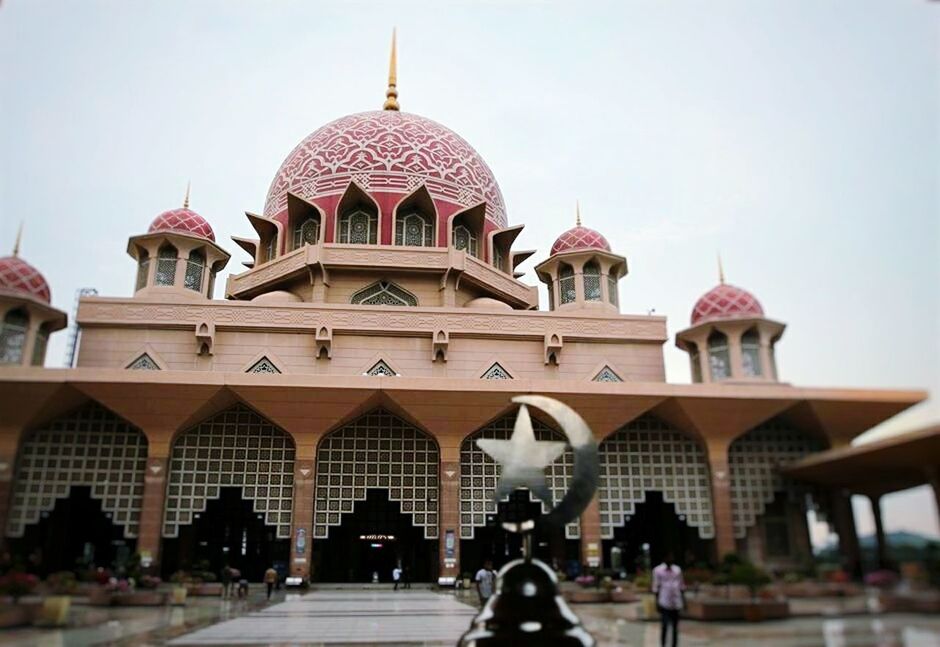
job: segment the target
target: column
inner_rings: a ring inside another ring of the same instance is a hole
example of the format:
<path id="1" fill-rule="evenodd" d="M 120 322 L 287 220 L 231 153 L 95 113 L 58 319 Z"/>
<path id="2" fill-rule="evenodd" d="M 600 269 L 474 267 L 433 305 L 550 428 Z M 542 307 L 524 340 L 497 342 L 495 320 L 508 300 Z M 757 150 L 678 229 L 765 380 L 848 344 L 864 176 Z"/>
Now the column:
<path id="1" fill-rule="evenodd" d="M 599 505 L 599 493 L 596 492 L 587 508 L 583 511 L 580 518 L 581 546 L 581 563 L 593 567 L 599 568 L 603 566 L 603 554 L 601 536 Z"/>
<path id="2" fill-rule="evenodd" d="M 871 495 L 869 498 L 872 510 L 876 533 L 876 556 L 878 567 L 884 569 L 887 565 L 887 548 L 885 534 L 883 526 L 881 505 L 880 504 L 880 495 Z"/>
<path id="3" fill-rule="evenodd" d="M 142 564 L 153 572 L 158 572 L 161 560 L 161 544 L 163 521 L 166 497 L 166 489 L 168 465 L 168 447 L 150 447 L 144 479 L 144 490 L 139 525 L 137 549 L 141 556 Z"/>
<path id="4" fill-rule="evenodd" d="M 833 517 L 832 521 L 839 538 L 840 553 L 845 561 L 844 568 L 855 577 L 861 576 L 861 555 L 851 502 L 851 496 L 849 492 L 841 489 L 833 489 L 830 493 L 830 498 Z"/>
<path id="5" fill-rule="evenodd" d="M 441 464 L 438 518 L 439 530 L 439 578 L 460 578 L 460 474 L 459 447 L 447 447 L 441 446 Z"/>
<path id="6" fill-rule="evenodd" d="M 6 436 L 9 432 L 13 437 L 3 437 L 0 441 L 0 486 L 0 549 L 4 549 L 6 544 L 6 530 L 12 494 L 16 447 L 16 438 L 19 432 L 0 427 L 0 436 Z"/>
<path id="7" fill-rule="evenodd" d="M 733 521 L 730 470 L 728 460 L 728 443 L 723 439 L 717 439 L 710 442 L 707 447 L 708 458 L 712 489 L 712 513 L 715 532 L 715 545 L 716 557 L 719 562 L 727 554 L 735 552 L 736 548 L 735 543 Z"/>
<path id="8" fill-rule="evenodd" d="M 929 466 L 925 468 L 928 481 L 932 488 L 935 498 L 936 506 L 936 510 L 939 520 L 940 518 L 940 468 L 933 466 Z"/>
<path id="9" fill-rule="evenodd" d="M 312 544 L 313 532 L 313 513 L 315 498 L 315 444 L 297 445 L 295 458 L 293 499 L 292 504 L 292 520 L 289 573 L 294 577 L 300 577 L 308 581 L 311 577 Z"/>

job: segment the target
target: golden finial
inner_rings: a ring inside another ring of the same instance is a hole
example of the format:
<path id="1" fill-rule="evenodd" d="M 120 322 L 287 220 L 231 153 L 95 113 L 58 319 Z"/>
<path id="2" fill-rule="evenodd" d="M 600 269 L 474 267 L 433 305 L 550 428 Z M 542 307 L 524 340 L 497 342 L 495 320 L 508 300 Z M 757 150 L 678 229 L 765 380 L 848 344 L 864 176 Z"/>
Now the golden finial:
<path id="1" fill-rule="evenodd" d="M 719 252 L 717 258 L 718 264 L 719 276 L 720 284 L 725 284 L 725 277 L 721 257 Z"/>
<path id="2" fill-rule="evenodd" d="M 18 257 L 20 249 L 23 227 L 23 222 L 21 221 L 15 241 L 12 254 L 14 257 Z"/>
<path id="3" fill-rule="evenodd" d="M 576 226 L 580 227 L 581 225 L 581 221 L 580 210 L 579 201 L 576 201 Z"/>
<path id="4" fill-rule="evenodd" d="M 397 86 L 397 63 L 396 40 L 396 29 L 393 28 L 393 32 L 389 67 L 388 86 L 386 93 L 386 100 L 383 107 L 384 110 L 392 110 L 397 111 L 399 110 Z"/>
<path id="5" fill-rule="evenodd" d="M 188 181 L 185 195 L 183 205 L 184 210 L 189 208 L 190 188 L 191 183 Z"/>

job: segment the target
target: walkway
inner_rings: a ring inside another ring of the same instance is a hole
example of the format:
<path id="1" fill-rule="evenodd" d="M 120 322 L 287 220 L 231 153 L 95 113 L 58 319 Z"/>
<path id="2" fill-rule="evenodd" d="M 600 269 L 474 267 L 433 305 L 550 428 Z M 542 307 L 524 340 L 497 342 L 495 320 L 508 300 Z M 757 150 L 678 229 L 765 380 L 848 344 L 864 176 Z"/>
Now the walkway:
<path id="1" fill-rule="evenodd" d="M 417 590 L 393 592 L 387 589 L 383 591 L 313 591 L 248 615 L 211 626 L 170 641 L 169 645 L 248 645 L 293 644 L 316 645 L 340 643 L 351 644 L 407 643 L 428 645 L 441 644 L 452 646 L 469 625 L 477 610 L 459 602 L 452 596 Z"/>

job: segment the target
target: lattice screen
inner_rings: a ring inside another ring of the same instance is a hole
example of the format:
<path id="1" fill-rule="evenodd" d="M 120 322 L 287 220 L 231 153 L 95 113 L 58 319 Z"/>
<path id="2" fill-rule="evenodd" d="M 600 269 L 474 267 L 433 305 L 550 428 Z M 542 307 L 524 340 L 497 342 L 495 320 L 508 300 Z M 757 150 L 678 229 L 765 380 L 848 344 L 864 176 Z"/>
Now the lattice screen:
<path id="1" fill-rule="evenodd" d="M 665 501 L 673 504 L 678 515 L 704 539 L 715 537 L 709 474 L 706 455 L 700 444 L 652 416 L 646 415 L 631 422 L 604 440 L 600 445 L 600 471 L 599 502 L 601 534 L 604 539 L 613 539 L 615 527 L 626 525 L 626 516 L 634 514 L 636 505 L 645 501 L 647 492 L 653 490 L 661 492 Z"/>
<path id="2" fill-rule="evenodd" d="M 128 365 L 126 368 L 132 370 L 160 370 L 159 366 L 156 363 L 147 353 L 143 353 Z"/>
<path id="3" fill-rule="evenodd" d="M 494 363 L 489 369 L 487 369 L 481 377 L 481 379 L 513 379 L 511 375 L 498 363 Z"/>
<path id="4" fill-rule="evenodd" d="M 623 381 L 610 367 L 605 365 L 597 374 L 593 379 L 593 381 L 600 382 L 621 382 Z"/>
<path id="5" fill-rule="evenodd" d="M 486 526 L 486 516 L 497 514 L 497 505 L 493 499 L 501 469 L 497 463 L 477 446 L 475 441 L 480 438 L 507 440 L 511 437 L 517 414 L 513 413 L 498 420 L 465 438 L 461 445 L 460 460 L 460 535 L 462 539 L 473 539 L 476 527 Z M 553 502 L 557 505 L 565 495 L 573 473 L 574 457 L 571 448 L 567 447 L 564 453 L 546 469 L 546 481 L 551 491 Z M 534 434 L 537 441 L 567 441 L 566 437 L 533 417 L 532 422 Z M 575 539 L 580 537 L 580 524 L 578 520 L 565 526 L 566 538 Z M 548 513 L 551 509 L 529 492 L 530 501 L 541 502 L 543 513 Z"/>
<path id="6" fill-rule="evenodd" d="M 240 487 L 243 499 L 252 500 L 254 513 L 264 514 L 266 524 L 276 528 L 277 538 L 290 538 L 295 450 L 291 437 L 240 403 L 216 415 L 180 435 L 172 446 L 163 533 L 163 537 L 177 537 L 180 526 L 192 523 L 194 513 L 205 511 L 208 500 L 219 498 L 222 487 Z"/>
<path id="7" fill-rule="evenodd" d="M 734 534 L 736 538 L 743 538 L 778 492 L 786 492 L 791 501 L 800 501 L 813 492 L 812 488 L 781 477 L 778 468 L 822 449 L 822 443 L 778 420 L 772 420 L 752 430 L 732 443 L 729 449 L 729 467 L 731 482 L 731 494 Z"/>
<path id="8" fill-rule="evenodd" d="M 142 432 L 99 405 L 89 404 L 29 434 L 22 443 L 13 490 L 7 530 L 8 536 L 21 538 L 27 525 L 38 522 L 42 513 L 54 509 L 57 500 L 69 497 L 71 486 L 90 486 L 92 497 L 100 501 L 102 510 L 110 515 L 113 523 L 124 526 L 124 537 L 137 537 L 143 493 L 148 442 Z"/>
<path id="9" fill-rule="evenodd" d="M 317 450 L 317 480 L 314 511 L 314 538 L 328 538 L 330 527 L 340 525 L 344 514 L 353 512 L 355 502 L 365 500 L 368 488 L 387 489 L 389 500 L 399 502 L 402 513 L 411 516 L 414 525 L 423 528 L 426 540 L 438 538 L 438 496 L 439 452 L 437 444 L 432 438 L 385 410 L 377 409 L 325 437 Z"/>

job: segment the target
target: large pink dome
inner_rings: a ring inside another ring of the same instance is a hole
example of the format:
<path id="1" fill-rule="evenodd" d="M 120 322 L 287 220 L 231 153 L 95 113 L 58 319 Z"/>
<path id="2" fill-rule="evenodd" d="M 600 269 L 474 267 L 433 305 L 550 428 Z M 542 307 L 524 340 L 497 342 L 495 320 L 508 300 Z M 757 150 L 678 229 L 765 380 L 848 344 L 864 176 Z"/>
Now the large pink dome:
<path id="1" fill-rule="evenodd" d="M 151 224 L 148 233 L 167 232 L 172 232 L 188 234 L 207 239 L 215 242 L 214 232 L 208 222 L 202 216 L 186 207 L 167 211 L 157 216 Z"/>
<path id="2" fill-rule="evenodd" d="M 269 189 L 264 212 L 265 217 L 272 218 L 286 211 L 288 191 L 310 202 L 325 196 L 337 196 L 344 192 L 351 180 L 369 193 L 410 194 L 423 183 L 433 199 L 464 208 L 486 202 L 486 217 L 499 228 L 505 227 L 507 222 L 502 195 L 493 173 L 477 152 L 456 133 L 433 121 L 416 115 L 392 110 L 384 110 L 353 114 L 328 123 L 304 139 L 283 162 Z"/>
<path id="3" fill-rule="evenodd" d="M 693 326 L 707 321 L 740 318 L 763 317 L 764 313 L 761 305 L 755 296 L 745 290 L 732 285 L 721 283 L 701 297 L 696 303 L 692 311 L 691 320 Z"/>
<path id="4" fill-rule="evenodd" d="M 595 230 L 578 225 L 560 235 L 553 244 L 551 250 L 551 256 L 562 252 L 580 250 L 599 250 L 609 252 L 611 251 L 610 245 L 604 236 Z"/>
<path id="5" fill-rule="evenodd" d="M 17 256 L 0 258 L 0 291 L 21 293 L 35 297 L 47 303 L 51 303 L 51 292 L 47 282 L 38 270 Z"/>

